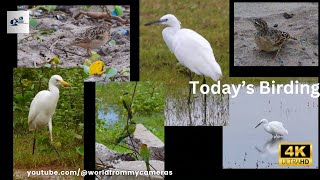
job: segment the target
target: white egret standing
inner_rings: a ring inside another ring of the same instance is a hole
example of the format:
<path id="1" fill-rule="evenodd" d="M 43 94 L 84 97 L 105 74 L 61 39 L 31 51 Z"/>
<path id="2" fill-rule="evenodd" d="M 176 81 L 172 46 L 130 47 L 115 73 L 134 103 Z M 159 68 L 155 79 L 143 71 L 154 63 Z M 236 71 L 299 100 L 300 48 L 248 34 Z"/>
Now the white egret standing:
<path id="1" fill-rule="evenodd" d="M 277 137 L 275 138 L 282 136 L 287 135 L 289 131 L 284 128 L 282 123 L 277 121 L 272 121 L 268 123 L 268 120 L 266 119 L 262 119 L 259 124 L 255 127 L 256 129 L 259 125 L 263 124 L 265 131 L 269 133 L 274 137 L 272 138 Z"/>
<path id="2" fill-rule="evenodd" d="M 159 20 L 145 24 L 146 26 L 154 24 L 160 24 L 169 26 L 162 31 L 162 35 L 165 42 L 168 47 L 172 53 L 174 53 L 179 62 L 193 72 L 199 75 L 207 76 L 211 77 L 215 82 L 222 76 L 222 72 L 220 66 L 216 61 L 210 43 L 203 37 L 194 31 L 189 29 L 181 29 L 181 24 L 175 16 L 171 14 L 167 14 L 160 18 Z"/>
<path id="3" fill-rule="evenodd" d="M 36 131 L 45 127 L 48 126 L 50 134 L 51 145 L 53 146 L 55 150 L 58 154 L 60 157 L 60 154 L 56 148 L 53 143 L 52 132 L 52 117 L 56 109 L 57 104 L 59 97 L 59 91 L 58 86 L 62 85 L 63 86 L 70 86 L 70 84 L 64 81 L 61 76 L 57 75 L 54 75 L 50 78 L 49 83 L 49 90 L 43 90 L 37 93 L 37 94 L 34 98 L 31 103 L 28 117 L 29 131 L 34 131 L 33 152 L 32 154 L 34 154 L 36 139 Z"/>
<path id="4" fill-rule="evenodd" d="M 216 62 L 211 45 L 206 39 L 196 32 L 192 30 L 188 29 L 181 28 L 181 24 L 175 16 L 171 14 L 166 15 L 162 16 L 159 20 L 151 22 L 145 24 L 146 26 L 154 24 L 160 24 L 169 26 L 162 31 L 162 35 L 165 42 L 167 46 L 170 50 L 176 57 L 181 64 L 186 67 L 190 70 L 190 81 L 192 80 L 191 75 L 191 71 L 199 75 L 203 75 L 203 84 L 206 84 L 205 76 L 210 76 L 215 82 L 222 76 L 222 72 L 220 67 L 218 63 Z M 204 95 L 204 121 L 206 121 L 206 95 Z M 189 90 L 189 95 L 188 104 L 190 104 L 191 88 L 191 84 Z"/>

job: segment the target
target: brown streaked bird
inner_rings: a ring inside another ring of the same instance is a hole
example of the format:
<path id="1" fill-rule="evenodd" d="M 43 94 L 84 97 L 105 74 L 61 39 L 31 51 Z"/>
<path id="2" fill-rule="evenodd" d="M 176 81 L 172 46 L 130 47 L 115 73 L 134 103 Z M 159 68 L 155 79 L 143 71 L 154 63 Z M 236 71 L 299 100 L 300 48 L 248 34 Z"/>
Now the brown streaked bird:
<path id="1" fill-rule="evenodd" d="M 275 59 L 280 51 L 282 46 L 283 45 L 288 42 L 289 39 L 297 40 L 296 38 L 292 37 L 289 33 L 278 30 L 268 27 L 268 24 L 261 18 L 253 18 L 249 20 L 254 24 L 254 25 L 257 30 L 255 34 L 255 41 L 259 49 L 268 52 L 278 51 L 277 52 L 274 58 Z"/>
<path id="2" fill-rule="evenodd" d="M 75 38 L 69 45 L 70 46 L 77 46 L 86 49 L 89 56 L 91 56 L 91 49 L 95 49 L 100 47 L 104 45 L 110 39 L 111 35 L 110 36 L 111 23 L 106 22 L 102 22 L 102 23 L 96 26 L 91 27 L 87 29 L 82 33 Z"/>

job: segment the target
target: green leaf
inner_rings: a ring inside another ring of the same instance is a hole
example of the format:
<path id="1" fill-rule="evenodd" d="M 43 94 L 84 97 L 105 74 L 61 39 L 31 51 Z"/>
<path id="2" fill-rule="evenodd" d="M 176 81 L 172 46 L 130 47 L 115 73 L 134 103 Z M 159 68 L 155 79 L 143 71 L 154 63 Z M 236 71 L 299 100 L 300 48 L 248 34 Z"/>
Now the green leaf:
<path id="1" fill-rule="evenodd" d="M 116 75 L 117 73 L 117 69 L 113 68 L 110 68 L 106 74 L 106 77 L 109 78 L 110 78 Z"/>
<path id="2" fill-rule="evenodd" d="M 90 58 L 89 56 L 89 60 L 92 62 L 93 62 L 99 59 L 100 57 L 100 56 L 97 52 L 93 51 L 91 51 L 91 55 L 92 54 Z"/>
<path id="3" fill-rule="evenodd" d="M 51 64 L 45 64 L 44 67 L 51 68 Z"/>
<path id="4" fill-rule="evenodd" d="M 108 44 L 111 46 L 112 46 L 116 45 L 116 41 L 115 40 L 111 40 L 111 42 L 110 40 Z"/>
<path id="5" fill-rule="evenodd" d="M 33 29 L 37 29 L 36 28 L 38 25 L 38 23 L 36 19 L 31 19 L 29 20 L 29 24 Z"/>
<path id="6" fill-rule="evenodd" d="M 24 98 L 26 102 L 32 101 L 31 100 L 33 96 L 33 93 L 30 91 L 26 91 L 25 93 L 25 97 Z"/>
<path id="7" fill-rule="evenodd" d="M 82 156 L 84 156 L 84 148 L 82 147 L 76 147 L 76 152 Z"/>
<path id="8" fill-rule="evenodd" d="M 88 9 L 93 6 L 91 5 L 84 5 L 85 10 L 86 9 Z"/>
<path id="9" fill-rule="evenodd" d="M 82 138 L 82 136 L 80 135 L 75 133 L 74 136 L 75 138 L 81 140 Z"/>
<path id="10" fill-rule="evenodd" d="M 14 97 L 16 102 L 19 103 L 21 103 L 23 99 L 23 98 L 22 94 L 16 94 Z"/>
<path id="11" fill-rule="evenodd" d="M 44 6 L 45 9 L 50 12 L 50 11 L 54 11 L 57 7 L 56 5 L 48 5 Z"/>
<path id="12" fill-rule="evenodd" d="M 124 15 L 123 14 L 123 8 L 120 6 L 114 6 L 114 8 L 118 16 Z"/>

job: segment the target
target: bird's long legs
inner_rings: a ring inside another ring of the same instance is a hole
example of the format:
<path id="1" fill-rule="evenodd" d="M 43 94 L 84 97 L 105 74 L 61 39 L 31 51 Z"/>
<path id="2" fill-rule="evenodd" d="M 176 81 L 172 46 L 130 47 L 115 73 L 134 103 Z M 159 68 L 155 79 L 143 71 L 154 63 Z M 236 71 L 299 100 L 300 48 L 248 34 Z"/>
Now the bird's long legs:
<path id="1" fill-rule="evenodd" d="M 61 154 L 60 153 L 53 143 L 52 140 L 50 144 L 53 146 L 53 147 L 56 152 L 61 159 Z"/>
<path id="2" fill-rule="evenodd" d="M 204 123 L 205 125 L 206 123 L 206 121 L 207 117 L 206 119 L 207 113 L 207 103 L 206 94 L 204 94 L 204 121 L 203 119 Z M 204 75 L 203 78 L 203 84 L 206 84 L 206 80 Z M 206 91 L 206 90 L 207 89 L 203 90 Z"/>
<path id="3" fill-rule="evenodd" d="M 192 125 L 191 110 L 191 92 L 192 86 L 193 85 L 189 84 L 189 91 L 188 102 L 188 106 L 189 120 L 190 121 L 189 123 L 190 127 Z M 189 80 L 192 81 L 192 73 L 189 69 Z"/>
<path id="4" fill-rule="evenodd" d="M 53 142 L 52 133 L 52 120 L 51 118 L 48 124 L 50 135 L 50 141 L 51 139 L 50 143 L 53 147 L 56 152 L 61 159 L 61 155 L 57 148 L 55 146 Z"/>
<path id="5" fill-rule="evenodd" d="M 35 148 L 36 138 L 36 131 L 35 129 L 34 134 L 33 147 L 32 155 L 34 155 Z"/>

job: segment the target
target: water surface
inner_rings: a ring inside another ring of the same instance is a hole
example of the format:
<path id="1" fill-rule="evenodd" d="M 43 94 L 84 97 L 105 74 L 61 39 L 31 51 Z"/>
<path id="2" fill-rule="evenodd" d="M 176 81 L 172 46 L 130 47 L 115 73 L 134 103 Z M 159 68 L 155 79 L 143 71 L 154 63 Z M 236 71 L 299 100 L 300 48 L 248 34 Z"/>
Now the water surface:
<path id="1" fill-rule="evenodd" d="M 313 145 L 313 166 L 308 168 L 318 168 L 318 98 L 311 98 L 310 95 L 287 95 L 283 94 L 277 95 L 261 95 L 257 93 L 250 95 L 246 94 L 244 90 L 241 91 L 237 98 L 230 98 L 230 124 L 223 129 L 223 168 L 295 168 L 293 167 L 282 167 L 278 166 L 278 142 L 311 142 Z M 283 123 L 289 134 L 281 139 L 272 139 L 272 135 L 268 134 L 264 129 L 262 125 L 257 128 L 254 128 L 264 117 L 270 121 L 279 121 Z"/>

